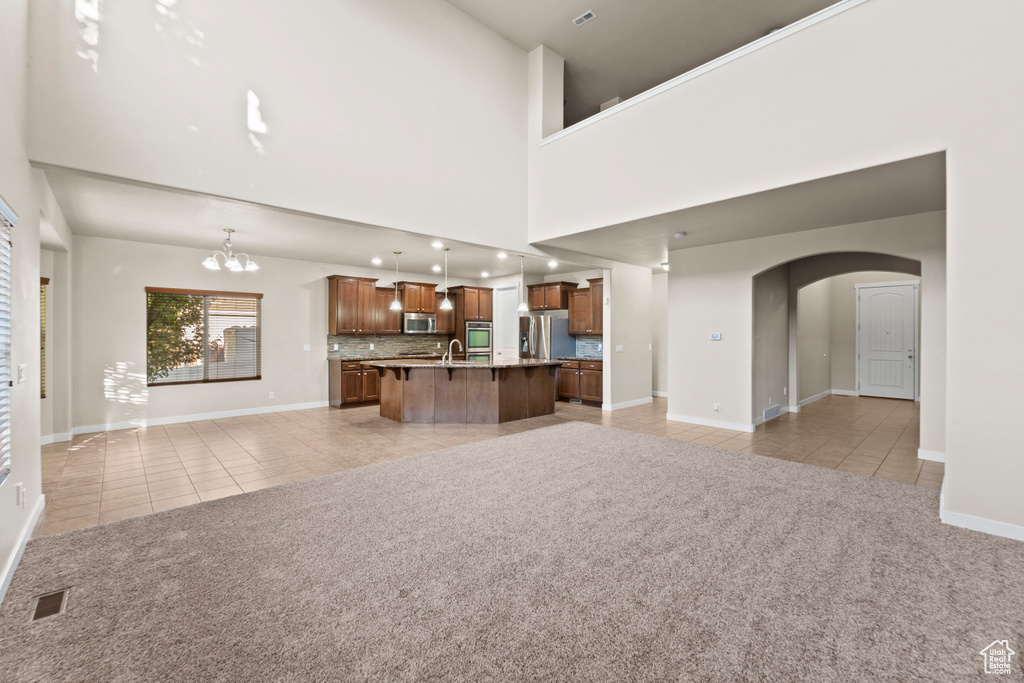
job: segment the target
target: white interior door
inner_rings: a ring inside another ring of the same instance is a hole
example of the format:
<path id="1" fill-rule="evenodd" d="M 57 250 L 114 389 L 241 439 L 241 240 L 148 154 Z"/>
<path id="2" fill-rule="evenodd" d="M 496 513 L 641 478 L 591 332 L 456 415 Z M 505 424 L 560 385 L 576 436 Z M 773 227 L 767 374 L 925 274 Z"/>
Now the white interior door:
<path id="1" fill-rule="evenodd" d="M 918 350 L 917 345 L 917 284 L 896 284 L 898 285 L 858 286 L 858 390 L 861 395 L 906 399 L 915 399 Z"/>
<path id="2" fill-rule="evenodd" d="M 494 352 L 498 358 L 518 358 L 519 354 L 517 341 L 519 332 L 518 313 L 518 288 L 514 286 L 506 288 L 498 288 L 495 293 L 495 333 Z"/>

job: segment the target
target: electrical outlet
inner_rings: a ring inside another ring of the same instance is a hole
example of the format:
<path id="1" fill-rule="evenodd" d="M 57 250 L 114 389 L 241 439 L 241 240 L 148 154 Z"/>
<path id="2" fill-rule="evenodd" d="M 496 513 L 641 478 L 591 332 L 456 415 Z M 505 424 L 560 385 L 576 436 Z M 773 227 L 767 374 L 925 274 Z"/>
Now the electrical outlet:
<path id="1" fill-rule="evenodd" d="M 439 342 L 437 342 L 437 348 L 441 348 L 441 343 Z"/>
<path id="2" fill-rule="evenodd" d="M 771 406 L 772 404 L 772 398 L 770 395 L 768 398 L 768 405 Z"/>
<path id="3" fill-rule="evenodd" d="M 785 396 L 787 395 L 788 387 L 784 387 L 783 390 L 784 397 Z"/>
<path id="4" fill-rule="evenodd" d="M 653 344 L 649 344 L 649 351 L 652 351 L 653 349 Z"/>
<path id="5" fill-rule="evenodd" d="M 374 343 L 370 343 L 369 345 L 369 349 L 372 350 L 374 350 L 375 346 Z"/>
<path id="6" fill-rule="evenodd" d="M 15 499 L 16 505 L 24 509 L 26 504 L 27 493 L 26 489 L 23 483 L 17 483 L 15 486 Z"/>
<path id="7" fill-rule="evenodd" d="M 22 383 L 26 381 L 27 377 L 27 364 L 19 364 L 17 369 L 17 373 L 18 383 Z"/>
<path id="8" fill-rule="evenodd" d="M 616 345 L 615 349 L 617 353 L 618 352 L 623 352 L 624 348 L 623 345 Z"/>
<path id="9" fill-rule="evenodd" d="M 275 397 L 275 392 L 269 392 L 269 399 L 274 399 Z"/>
<path id="10" fill-rule="evenodd" d="M 338 351 L 339 349 L 339 344 L 335 343 L 334 345 L 333 343 L 333 349 L 334 351 Z"/>
<path id="11" fill-rule="evenodd" d="M 304 344 L 303 347 L 303 351 L 305 351 L 307 352 L 311 350 L 311 345 L 309 344 Z"/>
<path id="12" fill-rule="evenodd" d="M 713 404 L 714 412 L 719 412 L 720 408 L 720 404 L 719 403 L 715 403 Z"/>

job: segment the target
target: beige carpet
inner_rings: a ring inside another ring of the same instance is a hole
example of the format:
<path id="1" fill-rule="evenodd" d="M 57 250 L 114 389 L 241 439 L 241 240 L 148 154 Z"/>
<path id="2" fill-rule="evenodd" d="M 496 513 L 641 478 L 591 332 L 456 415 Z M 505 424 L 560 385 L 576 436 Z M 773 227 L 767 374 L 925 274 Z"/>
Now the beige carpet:
<path id="1" fill-rule="evenodd" d="M 1024 653 L 1024 544 L 939 525 L 938 491 L 581 423 L 569 423 L 32 541 L 0 610 L 0 679 L 7 681 L 214 681 L 485 680 L 918 681 L 983 680 L 981 649 L 998 638 Z M 29 623 L 34 595 L 71 587 L 67 613 Z M 1021 679 L 1016 660 L 1010 681 Z"/>

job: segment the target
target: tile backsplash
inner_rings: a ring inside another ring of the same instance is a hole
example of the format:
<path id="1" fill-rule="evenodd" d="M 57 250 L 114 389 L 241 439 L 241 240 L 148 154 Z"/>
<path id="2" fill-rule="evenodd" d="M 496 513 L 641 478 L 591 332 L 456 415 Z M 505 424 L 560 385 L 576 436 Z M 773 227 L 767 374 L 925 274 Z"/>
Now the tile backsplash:
<path id="1" fill-rule="evenodd" d="M 447 335 L 416 335 L 401 334 L 397 335 L 369 336 L 328 336 L 328 359 L 396 356 L 403 353 L 440 354 L 446 352 L 450 339 Z M 370 344 L 374 344 L 374 349 L 370 351 Z M 338 350 L 335 350 L 334 344 L 338 344 Z M 437 348 L 439 342 L 442 348 Z"/>
<path id="2" fill-rule="evenodd" d="M 576 337 L 576 356 L 588 358 L 601 358 L 603 354 L 603 335 L 581 335 Z"/>

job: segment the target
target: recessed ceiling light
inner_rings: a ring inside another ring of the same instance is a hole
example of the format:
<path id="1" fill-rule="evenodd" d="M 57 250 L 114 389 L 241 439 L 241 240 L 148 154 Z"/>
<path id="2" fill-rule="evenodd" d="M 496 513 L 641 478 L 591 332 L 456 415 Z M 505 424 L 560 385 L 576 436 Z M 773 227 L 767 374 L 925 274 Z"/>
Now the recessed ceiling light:
<path id="1" fill-rule="evenodd" d="M 548 262 L 549 267 L 554 268 L 558 266 L 558 262 L 556 260 L 552 260 Z"/>
<path id="2" fill-rule="evenodd" d="M 595 18 L 595 15 L 593 11 L 588 11 L 571 21 L 578 27 L 586 23 Z"/>
<path id="3" fill-rule="evenodd" d="M 443 243 L 439 240 L 435 240 L 431 245 L 431 246 L 436 249 L 440 249 L 444 247 Z"/>
<path id="4" fill-rule="evenodd" d="M 371 261 L 373 265 L 381 265 L 382 261 L 379 257 L 374 257 Z"/>
<path id="5" fill-rule="evenodd" d="M 485 278 L 489 277 L 489 272 L 485 271 L 481 272 L 481 278 Z"/>
<path id="6" fill-rule="evenodd" d="M 664 262 L 660 264 L 662 265 L 661 266 L 664 271 L 668 271 L 670 266 L 668 262 Z"/>
<path id="7" fill-rule="evenodd" d="M 687 232 L 677 232 L 673 234 L 674 238 L 682 238 L 687 236 Z"/>
<path id="8" fill-rule="evenodd" d="M 439 265 L 436 264 L 432 266 L 432 270 L 435 272 L 440 272 L 442 269 L 443 268 Z"/>
<path id="9" fill-rule="evenodd" d="M 508 257 L 507 253 L 503 252 L 499 252 L 496 257 L 503 260 Z"/>

